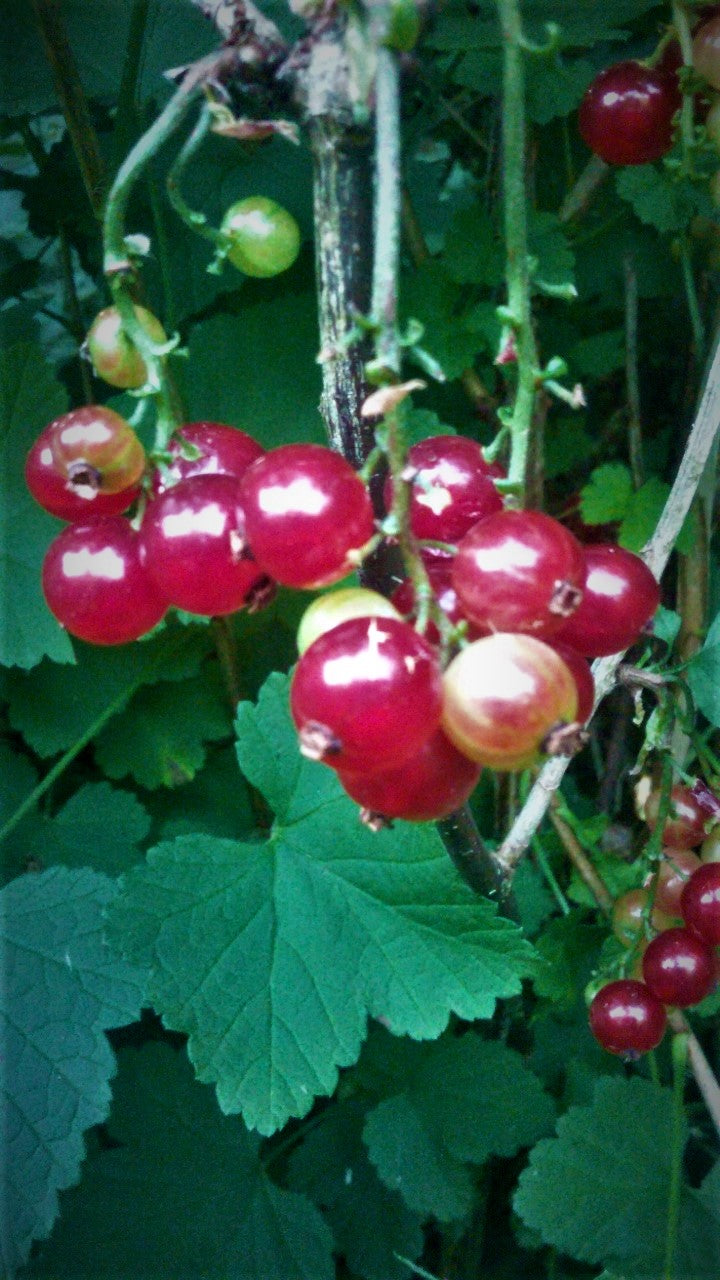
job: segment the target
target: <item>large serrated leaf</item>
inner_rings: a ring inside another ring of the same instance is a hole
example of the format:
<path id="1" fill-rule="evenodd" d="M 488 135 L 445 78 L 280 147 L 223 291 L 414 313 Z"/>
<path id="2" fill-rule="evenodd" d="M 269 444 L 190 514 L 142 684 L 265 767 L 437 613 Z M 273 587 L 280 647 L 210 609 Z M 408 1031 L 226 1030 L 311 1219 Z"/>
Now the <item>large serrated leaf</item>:
<path id="1" fill-rule="evenodd" d="M 110 1102 L 109 1082 L 115 1071 L 115 1059 L 103 1030 L 128 1023 L 138 1016 L 142 1000 L 142 973 L 110 953 L 103 939 L 103 912 L 116 890 L 112 881 L 91 871 L 54 868 L 43 873 L 20 876 L 0 892 L 3 966 L 2 1034 L 3 1056 L 1 1127 L 6 1139 L 0 1173 L 2 1183 L 0 1231 L 3 1274 L 11 1276 L 28 1255 L 31 1241 L 48 1235 L 58 1210 L 57 1192 L 77 1181 L 84 1153 L 83 1132 L 106 1118 Z"/>
<path id="2" fill-rule="evenodd" d="M 162 1044 L 150 1044 L 140 1051 L 127 1049 L 119 1055 L 119 1070 L 109 1127 L 117 1147 L 99 1153 L 88 1165 L 81 1187 L 65 1196 L 61 1221 L 30 1272 L 30 1276 L 66 1280 L 183 1280 L 193 1277 L 223 1277 L 229 1280 L 333 1280 L 332 1238 L 319 1213 L 305 1196 L 284 1190 L 270 1180 L 259 1157 L 258 1141 L 237 1118 L 222 1117 L 209 1090 L 197 1085 L 183 1055 Z"/>
<path id="3" fill-rule="evenodd" d="M 313 799 L 307 764 L 299 772 L 302 803 L 279 789 L 278 774 L 267 774 L 267 757 L 251 780 L 278 800 L 285 812 L 267 844 L 246 845 L 207 837 L 184 837 L 150 851 L 146 866 L 129 873 L 110 925 L 116 944 L 152 967 L 150 998 L 169 1026 L 190 1033 L 190 1054 L 201 1079 L 216 1082 L 222 1109 L 242 1112 L 248 1124 L 266 1133 L 309 1109 L 315 1096 L 333 1091 L 339 1066 L 351 1064 L 358 1056 L 368 1014 L 383 1018 L 390 1029 L 420 1039 L 438 1037 L 453 1012 L 466 1019 L 490 1016 L 497 998 L 517 993 L 534 954 L 516 926 L 498 917 L 495 905 L 473 895 L 455 872 L 433 827 L 398 823 L 396 829 L 372 835 L 357 820 L 357 812 L 327 768 L 314 766 L 318 787 Z M 275 679 L 270 717 L 266 719 L 266 700 L 242 715 L 252 742 L 263 739 L 277 750 L 279 772 L 297 778 L 296 747 L 286 709 L 284 728 L 278 722 Z"/>

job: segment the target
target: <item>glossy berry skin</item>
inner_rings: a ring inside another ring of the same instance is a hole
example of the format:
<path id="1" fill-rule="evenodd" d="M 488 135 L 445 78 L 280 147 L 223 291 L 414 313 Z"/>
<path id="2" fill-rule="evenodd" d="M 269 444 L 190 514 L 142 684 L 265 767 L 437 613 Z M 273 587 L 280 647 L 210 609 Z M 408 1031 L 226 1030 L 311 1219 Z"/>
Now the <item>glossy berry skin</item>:
<path id="1" fill-rule="evenodd" d="M 138 537 L 129 522 L 120 516 L 101 517 L 91 523 L 70 525 L 52 542 L 45 555 L 42 571 L 42 587 L 49 608 L 58 620 L 73 635 L 95 645 L 111 645 L 129 642 L 145 634 L 160 622 L 169 604 L 150 577 L 141 561 Z"/>
<path id="2" fill-rule="evenodd" d="M 680 901 L 683 890 L 692 874 L 702 865 L 698 856 L 690 850 L 666 848 L 662 850 L 662 856 L 656 869 L 645 879 L 645 886 L 649 888 L 654 884 L 654 902 L 657 908 L 671 917 L 678 917 L 680 913 Z"/>
<path id="3" fill-rule="evenodd" d="M 660 599 L 658 583 L 642 560 L 631 552 L 613 544 L 595 544 L 583 548 L 587 573 L 583 590 L 583 598 L 574 613 L 564 621 L 556 636 L 558 642 L 568 645 L 583 656 L 597 657 L 623 651 L 637 640 L 657 609 Z"/>
<path id="4" fill-rule="evenodd" d="M 221 226 L 221 232 L 230 237 L 232 243 L 228 256 L 229 261 L 246 275 L 261 278 L 269 278 L 287 270 L 297 258 L 300 246 L 300 232 L 297 222 L 287 210 L 270 198 L 255 196 L 234 203 L 225 213 Z"/>
<path id="5" fill-rule="evenodd" d="M 720 17 L 716 16 L 701 25 L 694 36 L 692 50 L 692 59 L 695 70 L 715 89 L 720 89 Z"/>
<path id="6" fill-rule="evenodd" d="M 453 556 L 436 548 L 423 547 L 419 552 L 429 578 L 435 601 L 452 624 L 457 627 L 462 623 L 466 623 L 468 639 L 474 639 L 489 633 L 487 628 L 479 628 L 470 623 L 463 611 L 452 581 Z M 403 616 L 414 619 L 416 615 L 415 594 L 411 578 L 406 578 L 401 581 L 392 593 L 392 602 Z M 426 631 L 426 637 L 432 644 L 440 644 L 440 636 L 437 626 L 431 621 Z"/>
<path id="7" fill-rule="evenodd" d="M 124 333 L 120 314 L 116 307 L 108 307 L 97 315 L 86 337 L 86 348 L 97 375 L 116 388 L 127 389 L 136 389 L 146 384 L 148 373 L 145 362 L 137 349 Z M 163 344 L 168 340 L 160 320 L 144 307 L 135 304 L 134 309 L 136 318 L 155 344 Z"/>
<path id="8" fill-rule="evenodd" d="M 581 724 L 585 724 L 592 714 L 595 698 L 595 687 L 593 674 L 587 659 L 578 654 L 568 646 L 558 643 L 551 639 L 550 645 L 559 655 L 572 674 L 576 687 L 578 701 L 576 717 Z"/>
<path id="9" fill-rule="evenodd" d="M 254 608 L 265 602 L 269 586 L 265 572 L 247 554 L 244 513 L 238 479 L 223 475 L 199 475 L 182 481 L 153 500 L 146 509 L 140 534 L 142 554 L 149 573 L 170 603 L 189 612 L 207 616 L 224 615 L 246 607 Z"/>
<path id="10" fill-rule="evenodd" d="M 301 589 L 323 587 L 341 579 L 355 567 L 350 554 L 363 546 L 374 534 L 374 517 L 367 490 L 348 462 L 340 455 L 325 447 L 312 444 L 291 444 L 269 451 L 246 471 L 241 482 L 247 525 L 247 536 L 254 557 L 269 575 L 282 584 Z"/>
<path id="11" fill-rule="evenodd" d="M 621 979 L 604 985 L 592 1000 L 589 1012 L 590 1030 L 600 1045 L 609 1052 L 630 1058 L 634 1058 L 657 1047 L 665 1034 L 667 1017 L 663 1004 L 651 993 L 643 982 L 630 979 Z"/>
<path id="12" fill-rule="evenodd" d="M 54 420 L 46 429 L 47 438 L 58 474 L 75 487 L 95 489 L 108 495 L 135 488 L 145 469 L 146 458 L 143 446 L 129 423 L 113 410 L 101 405 L 87 405 L 72 411 Z"/>
<path id="13" fill-rule="evenodd" d="M 678 783 L 671 787 L 671 809 L 662 831 L 662 844 L 670 848 L 680 850 L 692 849 L 701 844 L 705 837 L 705 825 L 710 816 L 689 787 Z M 646 800 L 642 816 L 652 832 L 656 828 L 660 801 L 660 790 L 652 790 Z"/>
<path id="14" fill-rule="evenodd" d="M 184 424 L 170 441 L 169 450 L 172 459 L 162 470 L 158 469 L 153 478 L 153 492 L 157 493 L 180 480 L 203 474 L 227 474 L 240 478 L 251 464 L 266 453 L 265 449 L 248 433 L 229 425 L 207 421 L 198 421 Z M 197 453 L 195 457 L 183 456 L 183 445 L 190 445 L 190 452 Z"/>
<path id="15" fill-rule="evenodd" d="M 459 752 L 441 731 L 437 730 L 415 755 L 398 766 L 370 774 L 355 774 L 338 770 L 339 777 L 348 795 L 372 817 L 413 821 L 434 821 L 446 816 L 466 802 L 479 780 L 481 768 Z"/>
<path id="16" fill-rule="evenodd" d="M 574 679 L 558 654 L 542 642 L 530 636 L 498 633 L 472 642 L 453 659 L 444 673 L 443 730 L 459 750 L 478 763 L 502 771 L 524 768 L 543 752 L 547 735 L 560 724 L 574 722 L 577 710 L 577 694 Z"/>
<path id="17" fill-rule="evenodd" d="M 352 618 L 322 635 L 303 654 L 293 675 L 290 698 L 292 715 L 300 736 L 301 749 L 305 755 L 346 771 L 366 773 L 396 767 L 418 752 L 438 728 L 442 702 L 442 679 L 433 649 L 406 623 L 392 618 Z"/>
<path id="18" fill-rule="evenodd" d="M 412 446 L 407 454 L 406 471 L 413 476 L 410 500 L 410 528 L 416 538 L 456 543 L 477 521 L 502 509 L 502 500 L 493 482 L 493 475 L 502 474 L 501 469 L 486 462 L 478 443 L 460 436 L 439 436 L 428 438 Z M 392 479 L 386 481 L 384 496 L 386 508 L 390 510 L 393 494 Z"/>
<path id="19" fill-rule="evenodd" d="M 28 489 L 38 504 L 49 513 L 66 521 L 85 521 L 103 516 L 120 514 L 130 507 L 140 492 L 140 485 L 135 485 L 115 493 L 107 493 L 89 485 L 75 484 L 58 471 L 52 453 L 48 426 L 35 442 L 28 454 L 25 465 L 25 478 Z"/>
<path id="20" fill-rule="evenodd" d="M 649 894 L 647 889 L 640 888 L 626 892 L 614 901 L 611 919 L 613 932 L 617 938 L 628 947 L 644 936 L 645 930 L 645 922 L 649 905 Z M 649 922 L 654 930 L 661 931 L 673 926 L 675 916 L 669 915 L 654 902 L 649 914 Z"/>
<path id="21" fill-rule="evenodd" d="M 681 914 L 688 928 L 710 947 L 720 944 L 720 863 L 714 862 L 700 865 L 683 888 L 680 904 Z"/>
<path id="22" fill-rule="evenodd" d="M 643 978 L 648 987 L 663 1003 L 680 1007 L 687 1007 L 700 1003 L 714 988 L 717 976 L 714 956 L 710 948 L 688 928 L 673 928 L 658 934 L 649 944 L 643 956 Z"/>
<path id="23" fill-rule="evenodd" d="M 649 69 L 634 61 L 624 61 L 602 70 L 587 89 L 580 106 L 578 121 L 581 136 L 592 151 L 610 165 L 640 165 L 659 159 L 670 150 L 672 143 L 672 119 L 680 105 L 681 97 L 675 77 L 660 69 Z"/>
<path id="24" fill-rule="evenodd" d="M 541 512 L 507 510 L 498 512 L 475 525 L 461 540 L 453 561 L 452 581 L 464 614 L 477 626 L 485 630 L 526 633 L 546 640 L 557 633 L 581 602 L 586 570 L 583 549 L 571 533 L 559 522 Z"/>
<path id="25" fill-rule="evenodd" d="M 297 633 L 297 646 L 300 656 L 317 639 L 331 629 L 352 618 L 391 617 L 400 620 L 400 613 L 388 599 L 379 593 L 362 587 L 348 587 L 329 592 L 315 599 L 304 612 Z"/>

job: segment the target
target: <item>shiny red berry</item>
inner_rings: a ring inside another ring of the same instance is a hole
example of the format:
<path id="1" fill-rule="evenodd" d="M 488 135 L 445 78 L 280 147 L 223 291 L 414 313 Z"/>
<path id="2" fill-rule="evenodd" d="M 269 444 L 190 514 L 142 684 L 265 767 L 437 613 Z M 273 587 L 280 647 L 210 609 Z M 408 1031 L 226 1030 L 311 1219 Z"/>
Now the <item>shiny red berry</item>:
<path id="1" fill-rule="evenodd" d="M 169 447 L 171 461 L 162 468 L 157 470 L 153 479 L 153 489 L 156 494 L 180 480 L 203 474 L 229 474 L 239 478 L 256 459 L 264 455 L 265 450 L 252 436 L 240 429 L 221 423 L 206 421 L 198 421 L 185 424 L 172 437 Z"/>
<path id="2" fill-rule="evenodd" d="M 144 515 L 140 536 L 143 559 L 158 588 L 172 605 L 193 613 L 210 616 L 227 614 L 247 606 L 252 608 L 265 601 L 271 588 L 264 570 L 249 556 L 245 531 L 245 519 L 239 480 L 228 475 L 198 475 L 181 481 L 149 503 Z"/>
<path id="3" fill-rule="evenodd" d="M 452 579 L 463 613 L 479 628 L 486 631 L 526 633 L 545 640 L 556 634 L 581 603 L 586 571 L 583 549 L 571 533 L 555 519 L 541 512 L 505 510 L 495 513 L 478 523 L 462 538 L 453 561 Z"/>
<path id="4" fill-rule="evenodd" d="M 479 520 L 501 509 L 502 500 L 493 482 L 493 476 L 503 472 L 497 466 L 486 462 L 479 444 L 462 436 L 438 436 L 428 438 L 411 447 L 406 459 L 406 473 L 411 478 L 410 519 L 411 529 L 416 538 L 455 543 Z M 385 504 L 388 511 L 392 503 L 393 491 L 392 480 L 388 479 L 385 488 Z"/>
<path id="5" fill-rule="evenodd" d="M 91 523 L 70 525 L 49 545 L 42 568 L 42 587 L 48 606 L 58 620 L 72 635 L 94 644 L 109 645 L 125 643 L 136 639 L 150 631 L 164 616 L 169 604 L 148 573 L 141 560 L 138 536 L 128 521 L 120 516 L 101 517 Z"/>
<path id="6" fill-rule="evenodd" d="M 708 810 L 688 786 L 679 783 L 672 786 L 670 797 L 670 811 L 662 832 L 662 844 L 672 849 L 692 849 L 701 844 L 705 837 L 705 825 L 711 816 Z M 645 802 L 642 816 L 652 832 L 656 828 L 661 795 L 659 789 L 652 789 Z"/>
<path id="7" fill-rule="evenodd" d="M 56 466 L 50 442 L 51 424 L 35 442 L 28 454 L 25 465 L 25 479 L 29 490 L 35 500 L 44 510 L 63 520 L 85 522 L 99 517 L 120 514 L 130 507 L 140 493 L 140 486 L 135 484 L 116 492 L 109 493 L 88 484 L 75 483 Z"/>
<path id="8" fill-rule="evenodd" d="M 660 69 L 650 69 L 635 61 L 624 61 L 605 69 L 592 81 L 580 105 L 578 121 L 581 135 L 589 148 L 610 165 L 641 165 L 658 159 L 669 151 L 673 140 L 672 118 L 682 102 L 675 76 Z"/>
<path id="9" fill-rule="evenodd" d="M 241 481 L 248 540 L 255 558 L 268 574 L 280 583 L 302 589 L 321 587 L 339 580 L 356 567 L 352 554 L 370 540 L 374 532 L 374 517 L 368 493 L 360 478 L 342 456 L 323 446 L 311 444 L 292 444 L 271 450 L 249 467 Z"/>
<path id="10" fill-rule="evenodd" d="M 104 405 L 87 405 L 56 418 L 45 430 L 57 472 L 75 488 L 85 488 L 111 494 L 127 491 L 136 487 L 145 469 L 145 451 L 134 430 L 124 418 Z"/>
<path id="11" fill-rule="evenodd" d="M 665 1004 L 683 1007 L 699 1004 L 715 987 L 717 975 L 713 952 L 703 941 L 687 928 L 673 928 L 658 934 L 649 944 L 644 954 L 642 965 L 645 983 L 655 996 Z"/>
<path id="12" fill-rule="evenodd" d="M 627 1057 L 634 1058 L 657 1047 L 665 1033 L 667 1020 L 666 1013 L 662 1003 L 651 993 L 643 982 L 630 979 L 621 979 L 604 985 L 595 996 L 590 1006 L 589 1017 L 591 1031 L 602 1047 L 612 1053 Z"/>
<path id="13" fill-rule="evenodd" d="M 440 729 L 414 755 L 399 766 L 369 774 L 349 773 L 338 769 L 339 777 L 348 795 L 359 804 L 370 818 L 402 819 L 410 821 L 434 821 L 446 816 L 465 803 L 477 784 L 481 769 L 456 749 Z"/>
<path id="14" fill-rule="evenodd" d="M 708 862 L 699 866 L 694 872 L 683 888 L 680 900 L 680 911 L 688 928 L 710 946 L 720 945 L 720 862 Z"/>
<path id="15" fill-rule="evenodd" d="M 442 703 L 442 680 L 435 653 L 429 644 L 404 621 L 381 617 L 350 619 L 319 637 L 304 653 L 297 666 L 291 684 L 291 709 L 304 755 L 348 771 L 369 773 L 398 766 L 418 752 L 438 728 Z"/>
<path id="16" fill-rule="evenodd" d="M 586 657 L 598 657 L 622 651 L 638 640 L 643 630 L 654 614 L 660 601 L 659 585 L 649 569 L 637 555 L 613 544 L 596 544 L 583 547 L 587 572 L 583 591 L 583 598 L 575 611 L 562 625 L 555 638 Z"/>

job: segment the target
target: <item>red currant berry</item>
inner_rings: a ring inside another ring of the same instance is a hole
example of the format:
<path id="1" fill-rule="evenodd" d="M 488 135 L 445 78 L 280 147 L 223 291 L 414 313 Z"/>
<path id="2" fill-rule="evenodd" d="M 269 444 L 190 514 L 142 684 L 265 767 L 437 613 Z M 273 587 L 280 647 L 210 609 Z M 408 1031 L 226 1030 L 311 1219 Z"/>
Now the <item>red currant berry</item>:
<path id="1" fill-rule="evenodd" d="M 253 196 L 234 203 L 225 213 L 220 230 L 231 239 L 231 247 L 228 256 L 229 261 L 248 276 L 266 278 L 274 276 L 288 269 L 296 259 L 300 248 L 300 231 L 296 220 L 286 209 L 270 198 Z"/>
<path id="2" fill-rule="evenodd" d="M 227 475 L 201 475 L 191 477 L 166 490 L 147 506 L 140 534 L 142 554 L 148 571 L 168 601 L 175 606 L 193 613 L 210 616 L 227 614 L 245 607 L 255 608 L 267 601 L 270 589 L 265 571 L 248 555 L 245 534 L 245 520 L 239 480 Z"/>
<path id="3" fill-rule="evenodd" d="M 119 516 L 100 517 L 91 523 L 70 525 L 51 543 L 45 556 L 42 572 L 42 587 L 49 608 L 61 624 L 73 635 L 92 644 L 111 645 L 129 642 L 145 634 L 160 622 L 169 605 L 152 580 L 141 562 L 138 536 L 128 521 Z"/>
<path id="4" fill-rule="evenodd" d="M 589 719 L 593 710 L 595 698 L 595 686 L 593 674 L 588 661 L 568 646 L 555 642 L 554 638 L 548 643 L 557 652 L 570 671 L 575 681 L 578 700 L 576 718 L 582 725 Z"/>
<path id="5" fill-rule="evenodd" d="M 652 909 L 649 908 L 650 896 L 646 888 L 639 888 L 627 892 L 615 900 L 612 912 L 612 929 L 616 937 L 628 947 L 644 935 L 647 917 L 654 930 L 659 931 L 672 927 L 673 917 L 667 914 L 654 903 Z"/>
<path id="6" fill-rule="evenodd" d="M 440 436 L 428 438 L 411 447 L 407 455 L 406 472 L 411 477 L 410 522 L 412 533 L 419 539 L 456 542 L 479 520 L 501 509 L 503 504 L 491 477 L 502 470 L 485 461 L 481 448 L 476 442 L 460 436 Z M 392 478 L 385 485 L 385 506 L 390 511 L 393 494 Z"/>
<path id="7" fill-rule="evenodd" d="M 530 636 L 498 633 L 472 642 L 453 659 L 444 674 L 443 729 L 461 752 L 481 764 L 503 771 L 524 768 L 550 745 L 547 740 L 551 732 L 575 720 L 577 708 L 577 694 L 574 679 L 558 654 L 547 645 Z"/>
<path id="8" fill-rule="evenodd" d="M 115 493 L 107 493 L 90 485 L 74 484 L 57 470 L 51 447 L 48 426 L 31 448 L 25 463 L 25 477 L 28 488 L 36 502 L 49 513 L 64 520 L 84 522 L 102 516 L 121 514 L 134 502 L 140 491 L 140 485 L 135 485 Z"/>
<path id="9" fill-rule="evenodd" d="M 692 54 L 694 68 L 713 88 L 720 89 L 720 17 L 716 16 L 701 25 L 695 34 L 693 41 Z"/>
<path id="10" fill-rule="evenodd" d="M 446 816 L 465 803 L 477 784 L 481 768 L 458 751 L 439 728 L 416 754 L 398 766 L 372 774 L 349 773 L 338 769 L 339 778 L 348 795 L 365 810 L 372 826 L 372 819 L 403 819 L 409 821 L 434 821 Z"/>
<path id="11" fill-rule="evenodd" d="M 142 387 L 147 380 L 148 372 L 145 362 L 137 349 L 124 333 L 120 314 L 116 307 L 109 307 L 100 312 L 95 319 L 86 337 L 87 350 L 96 373 L 109 384 L 117 388 L 132 389 Z M 164 344 L 167 340 L 167 336 L 159 320 L 143 306 L 134 305 L 136 319 L 155 344 Z"/>
<path id="12" fill-rule="evenodd" d="M 720 862 L 711 862 L 701 865 L 693 874 L 682 890 L 680 905 L 681 914 L 688 928 L 710 946 L 720 945 Z"/>
<path id="13" fill-rule="evenodd" d="M 373 513 L 367 490 L 348 462 L 340 455 L 322 446 L 311 444 L 292 444 L 269 451 L 246 471 L 241 481 L 248 540 L 255 559 L 275 581 L 295 588 L 308 589 L 329 585 L 345 576 L 355 567 L 351 554 L 367 543 L 374 533 Z"/>
<path id="14" fill-rule="evenodd" d="M 434 548 L 424 547 L 419 552 L 429 578 L 435 602 L 455 627 L 465 622 L 467 629 L 467 635 L 471 640 L 488 633 L 488 629 L 482 629 L 471 625 L 462 610 L 457 594 L 452 583 L 452 567 L 454 557 L 448 553 Z M 407 578 L 402 580 L 394 590 L 391 598 L 393 603 L 401 614 L 414 620 L 416 613 L 415 592 L 411 578 Z M 433 644 L 440 644 L 440 636 L 436 625 L 431 621 L 426 631 L 426 638 Z"/>
<path id="15" fill-rule="evenodd" d="M 654 995 L 665 1004 L 681 1007 L 691 1006 L 699 1003 L 712 991 L 716 982 L 716 969 L 713 953 L 706 944 L 687 929 L 673 928 L 658 934 L 649 944 L 643 957 L 643 975 L 645 982 Z"/>
<path id="16" fill-rule="evenodd" d="M 690 849 L 700 845 L 705 836 L 705 824 L 708 820 L 709 813 L 700 803 L 691 788 L 680 783 L 672 786 L 670 799 L 671 809 L 662 831 L 662 844 L 674 850 Z M 657 824 L 661 792 L 657 789 L 652 789 L 645 802 L 642 816 L 652 832 Z"/>
<path id="17" fill-rule="evenodd" d="M 658 583 L 642 560 L 631 552 L 612 544 L 596 544 L 584 547 L 587 572 L 582 599 L 577 609 L 562 625 L 557 634 L 558 641 L 586 657 L 598 657 L 622 651 L 635 642 L 657 609 L 660 598 Z"/>
<path id="18" fill-rule="evenodd" d="M 442 679 L 433 649 L 406 623 L 392 618 L 352 618 L 322 635 L 305 651 L 296 668 L 291 685 L 291 709 L 304 754 L 340 769 L 363 773 L 396 767 L 417 753 L 438 727 L 442 702 Z"/>
<path id="19" fill-rule="evenodd" d="M 146 461 L 144 448 L 129 423 L 113 410 L 101 405 L 88 405 L 72 411 L 54 420 L 45 430 L 58 474 L 75 488 L 97 490 L 106 494 L 113 494 L 135 488 L 143 473 Z"/>
<path id="20" fill-rule="evenodd" d="M 645 880 L 645 885 L 648 889 L 655 883 L 654 900 L 656 907 L 671 917 L 678 917 L 680 913 L 680 900 L 683 889 L 693 872 L 702 865 L 698 856 L 689 850 L 683 849 L 664 848 L 658 866 Z"/>
<path id="21" fill-rule="evenodd" d="M 339 589 L 318 597 L 305 610 L 297 632 L 297 646 L 300 656 L 318 638 L 341 623 L 353 618 L 388 617 L 400 620 L 400 614 L 391 601 L 377 592 L 361 587 L 349 587 Z"/>
<path id="22" fill-rule="evenodd" d="M 256 459 L 264 455 L 265 450 L 252 436 L 237 428 L 224 424 L 206 421 L 197 421 L 183 425 L 170 441 L 169 452 L 172 460 L 161 470 L 156 471 L 153 480 L 153 490 L 156 494 L 183 479 L 202 474 L 228 474 L 239 478 Z"/>
<path id="23" fill-rule="evenodd" d="M 461 540 L 453 562 L 452 579 L 463 613 L 482 630 L 529 633 L 543 640 L 555 634 L 580 603 L 586 570 L 582 547 L 568 530 L 556 520 L 540 512 L 507 510 L 491 515 L 474 526 Z"/>
<path id="24" fill-rule="evenodd" d="M 603 986 L 592 1001 L 589 1012 L 590 1026 L 592 1033 L 601 1046 L 609 1052 L 632 1058 L 654 1049 L 661 1041 L 665 1033 L 667 1017 L 662 1003 L 651 993 L 643 982 L 627 979 L 621 979 Z"/>
<path id="25" fill-rule="evenodd" d="M 624 61 L 603 70 L 591 83 L 580 105 L 578 122 L 581 135 L 589 148 L 610 165 L 639 165 L 657 160 L 669 151 L 672 144 L 672 120 L 682 101 L 676 79 L 671 75 L 658 69 L 650 69 L 634 61 Z"/>

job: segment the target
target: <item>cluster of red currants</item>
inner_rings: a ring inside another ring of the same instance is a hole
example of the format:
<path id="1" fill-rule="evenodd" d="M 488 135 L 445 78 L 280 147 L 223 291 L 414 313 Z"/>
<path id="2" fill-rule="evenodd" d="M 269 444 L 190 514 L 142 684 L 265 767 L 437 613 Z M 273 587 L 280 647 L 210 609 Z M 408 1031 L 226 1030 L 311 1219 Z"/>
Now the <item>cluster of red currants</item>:
<path id="1" fill-rule="evenodd" d="M 425 572 L 399 584 L 392 600 L 362 589 L 331 593 L 312 603 L 300 629 L 301 656 L 292 680 L 291 707 L 304 753 L 335 768 L 347 791 L 369 814 L 418 820 L 442 817 L 468 798 L 484 765 L 500 770 L 522 769 L 545 753 L 572 751 L 592 708 L 594 689 L 587 658 L 623 650 L 635 641 L 659 604 L 658 585 L 640 558 L 612 544 L 583 547 L 564 525 L 544 513 L 504 509 L 495 481 L 499 469 L 486 461 L 479 445 L 460 436 L 430 438 L 409 450 L 403 482 L 409 485 L 409 527 Z M 307 591 L 337 583 L 359 564 L 377 532 L 367 487 L 343 457 L 317 444 L 293 444 L 266 451 L 245 432 L 222 424 L 201 422 L 184 425 L 149 475 L 144 449 L 128 422 L 104 406 L 86 406 L 51 422 L 30 452 L 25 473 L 30 490 L 47 511 L 74 522 L 53 541 L 45 557 L 42 579 L 47 605 L 70 633 L 95 644 L 114 644 L 136 639 L 155 627 L 170 606 L 209 617 L 261 606 L 279 584 Z M 426 598 L 427 625 L 418 619 L 415 585 Z M 124 514 L 138 497 L 144 480 L 143 499 L 132 523 Z M 394 487 L 389 480 L 386 496 L 391 507 Z"/>
<path id="2" fill-rule="evenodd" d="M 678 78 L 682 57 L 678 40 L 671 40 L 664 48 L 661 58 L 652 67 L 635 60 L 622 61 L 605 69 L 594 78 L 582 101 L 579 113 L 579 129 L 584 140 L 594 153 L 611 165 L 641 165 L 661 159 L 672 147 L 674 118 L 682 103 L 682 95 Z M 693 68 L 711 90 L 720 90 L 720 15 L 715 7 L 704 14 L 694 32 L 692 48 Z M 702 94 L 696 100 L 696 117 L 705 122 L 709 137 L 720 125 L 712 121 L 718 117 L 717 97 Z"/>
<path id="3" fill-rule="evenodd" d="M 663 825 L 661 856 L 641 887 L 625 893 L 615 901 L 612 916 L 613 932 L 628 950 L 626 959 L 632 975 L 603 985 L 593 997 L 589 1012 L 591 1031 L 606 1050 L 631 1058 L 655 1048 L 665 1035 L 667 1005 L 682 1008 L 698 1004 L 709 995 L 720 978 L 720 957 L 715 949 L 720 943 L 720 801 L 701 783 L 692 788 L 677 784 L 671 790 L 672 814 Z M 654 789 L 643 804 L 643 815 L 652 831 L 656 826 L 661 793 Z"/>

